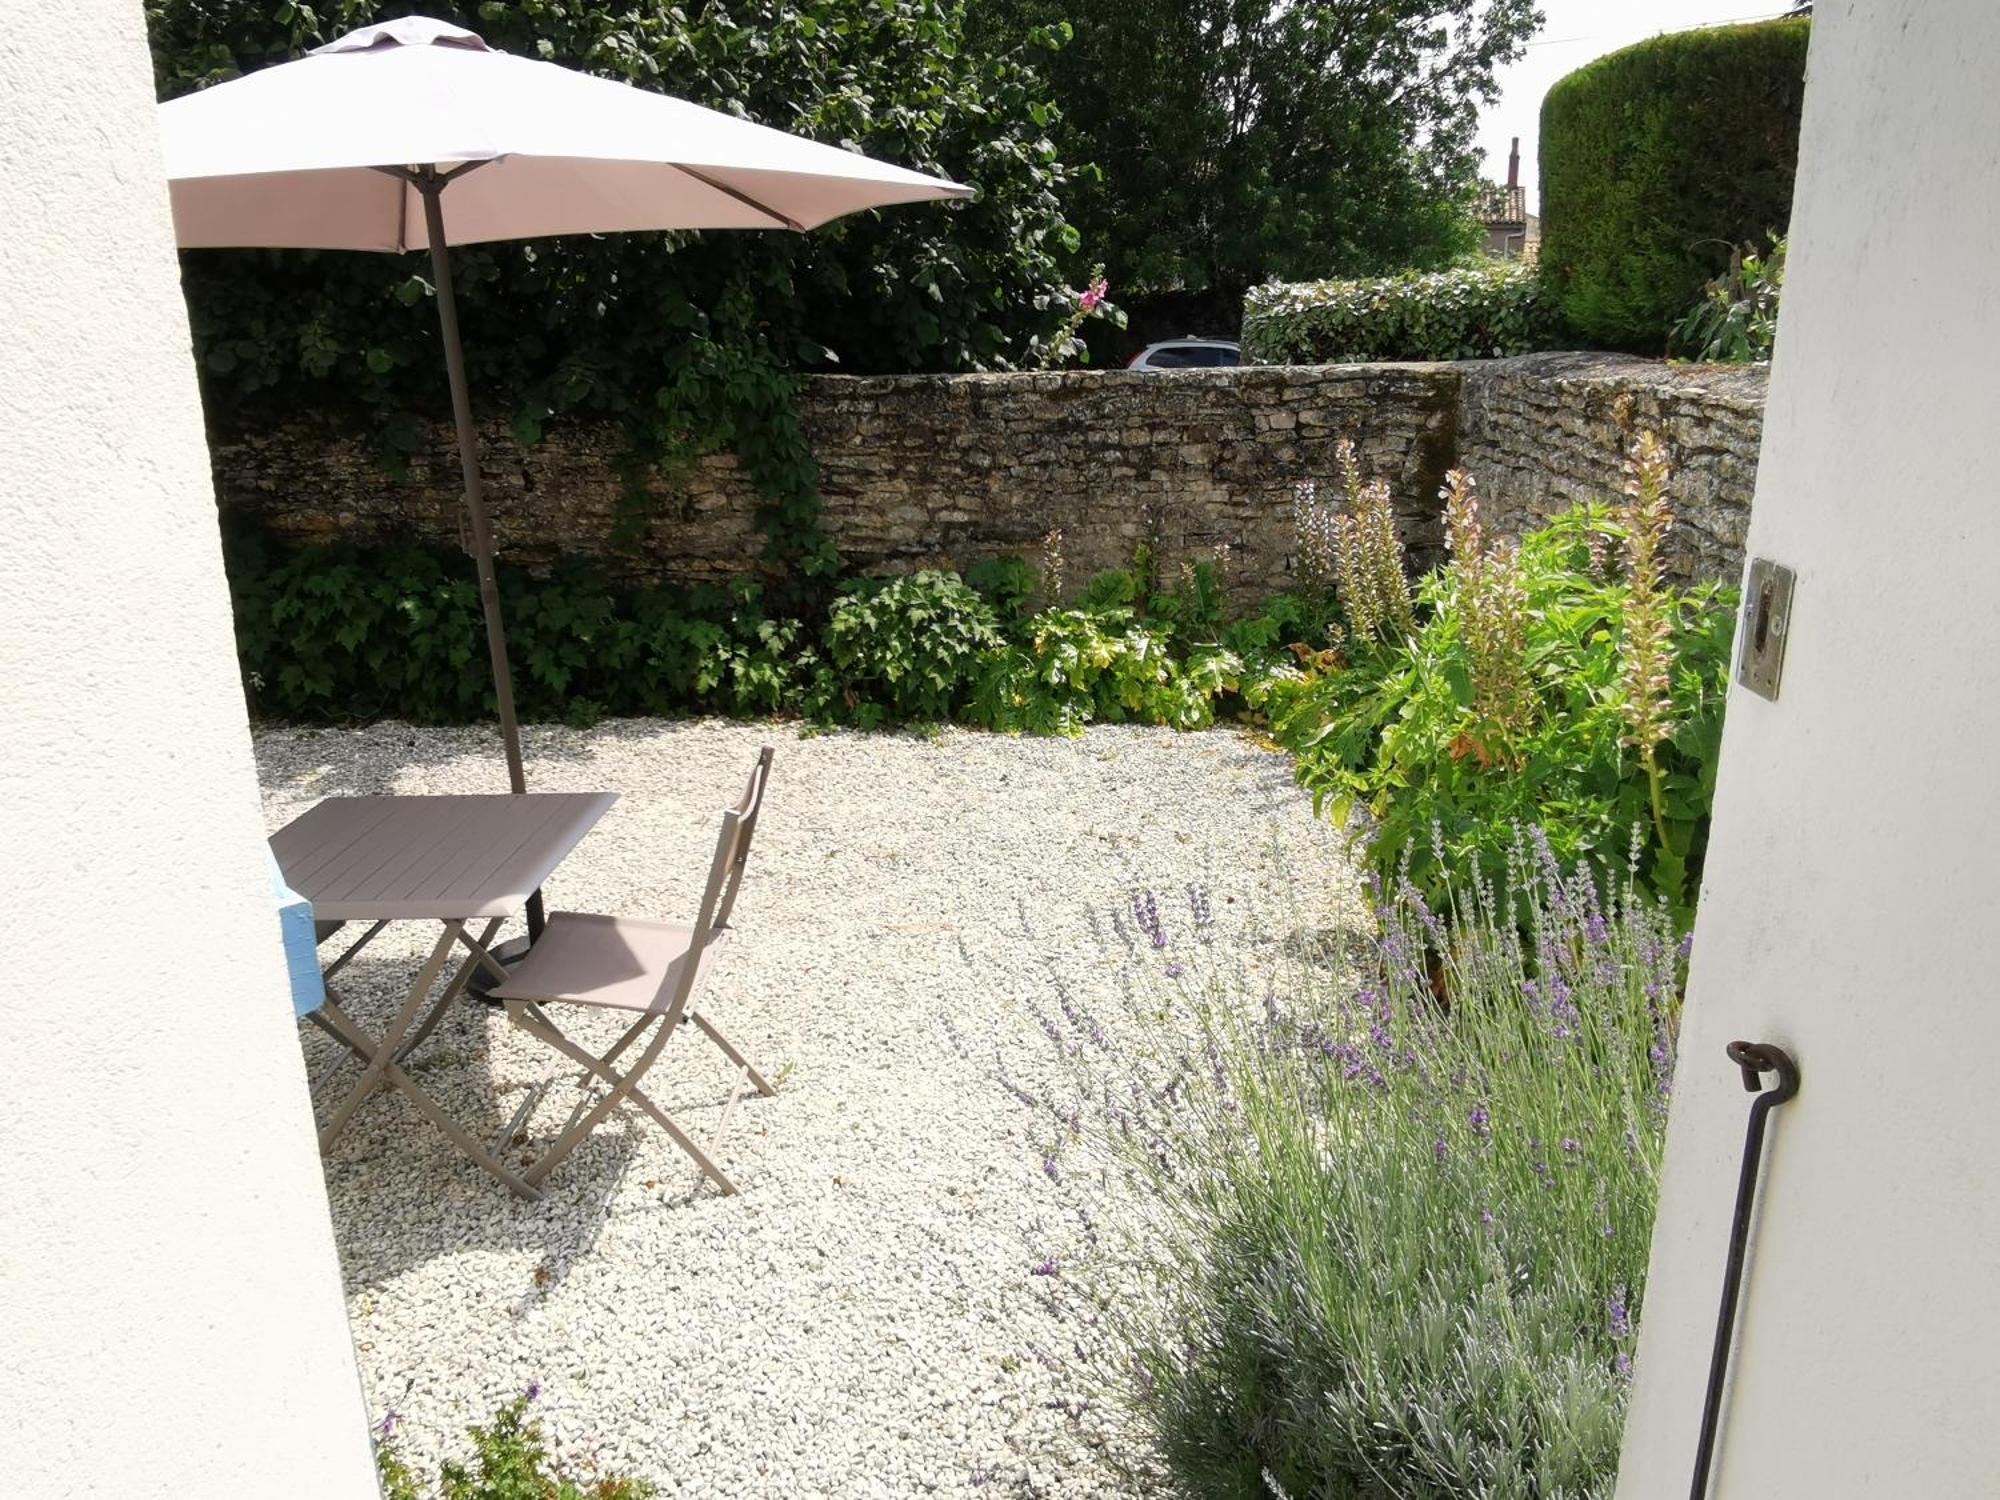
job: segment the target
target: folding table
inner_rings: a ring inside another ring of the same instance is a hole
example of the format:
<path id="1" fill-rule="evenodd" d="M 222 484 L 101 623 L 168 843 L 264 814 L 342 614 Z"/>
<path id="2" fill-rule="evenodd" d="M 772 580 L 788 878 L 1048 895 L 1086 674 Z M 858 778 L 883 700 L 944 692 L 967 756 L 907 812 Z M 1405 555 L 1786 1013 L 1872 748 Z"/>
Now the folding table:
<path id="1" fill-rule="evenodd" d="M 324 970 L 330 981 L 392 921 L 438 922 L 443 928 L 393 1020 L 373 1038 L 342 1008 L 329 982 L 325 1004 L 310 1017 L 361 1058 L 363 1073 L 336 1107 L 319 1134 L 322 1153 L 329 1151 L 361 1104 L 385 1082 L 400 1091 L 470 1159 L 524 1198 L 539 1192 L 499 1159 L 500 1141 L 490 1149 L 473 1140 L 400 1064 L 442 1018 L 482 962 L 505 976 L 487 947 L 503 920 L 520 909 L 617 799 L 612 793 L 530 794 L 338 797 L 322 801 L 272 836 L 270 845 L 288 886 L 311 903 L 314 919 L 324 924 L 369 923 L 369 927 Z M 459 946 L 469 954 L 426 1010 L 426 1001 Z M 466 927 L 484 921 L 476 937 Z"/>

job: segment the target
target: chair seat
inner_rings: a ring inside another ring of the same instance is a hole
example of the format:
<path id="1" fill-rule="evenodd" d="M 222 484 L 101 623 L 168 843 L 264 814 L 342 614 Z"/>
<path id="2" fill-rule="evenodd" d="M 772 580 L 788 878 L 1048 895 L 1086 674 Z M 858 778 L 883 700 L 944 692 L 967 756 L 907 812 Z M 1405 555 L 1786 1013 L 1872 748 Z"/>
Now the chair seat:
<path id="1" fill-rule="evenodd" d="M 543 932 L 523 959 L 511 966 L 507 980 L 487 991 L 494 999 L 563 1002 L 647 1012 L 665 1006 L 688 955 L 693 930 L 689 925 L 604 915 L 559 912 L 549 915 Z M 704 976 L 727 929 L 717 932 L 698 958 L 697 981 Z"/>

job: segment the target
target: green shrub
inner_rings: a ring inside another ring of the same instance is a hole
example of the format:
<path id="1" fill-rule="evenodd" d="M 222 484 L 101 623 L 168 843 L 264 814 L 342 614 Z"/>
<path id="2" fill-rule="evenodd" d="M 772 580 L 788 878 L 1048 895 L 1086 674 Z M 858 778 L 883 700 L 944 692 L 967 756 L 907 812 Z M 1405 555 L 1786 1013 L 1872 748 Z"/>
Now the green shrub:
<path id="1" fill-rule="evenodd" d="M 1221 647 L 1198 648 L 1180 657 L 1166 628 L 1138 620 L 1129 609 L 1051 609 L 1031 619 L 1021 640 L 986 656 L 970 705 L 971 721 L 990 729 L 1041 734 L 1076 734 L 1091 723 L 1136 722 L 1196 730 L 1214 723 L 1217 698 L 1235 688 L 1241 671 L 1241 661 Z"/>
<path id="2" fill-rule="evenodd" d="M 1748 246 L 1733 253 L 1728 269 L 1705 286 L 1701 300 L 1675 328 L 1669 347 L 1671 353 L 1704 362 L 1769 362 L 1773 351 L 1787 255 L 1787 238 L 1774 236 L 1769 253 L 1761 255 Z"/>
<path id="3" fill-rule="evenodd" d="M 1789 226 L 1810 21 L 1788 19 L 1668 34 L 1607 55 L 1559 81 L 1543 101 L 1540 133 L 1542 238 L 1539 265 L 1555 307 L 1579 333 L 1595 343 L 1656 353 L 1710 279 L 1726 269 L 1735 246 Z"/>
<path id="4" fill-rule="evenodd" d="M 1542 286 L 1531 269 L 1514 262 L 1495 262 L 1445 271 L 1360 280 L 1268 284 L 1250 289 L 1245 302 L 1243 341 L 1246 360 L 1270 364 L 1338 363 L 1383 360 L 1447 360 L 1512 355 L 1552 347 L 1561 342 L 1559 325 L 1550 313 Z"/>
<path id="5" fill-rule="evenodd" d="M 931 570 L 894 578 L 857 580 L 847 585 L 832 608 L 825 639 L 837 686 L 836 711 L 867 727 L 883 720 L 943 722 L 962 704 L 980 658 L 1000 647 L 1001 639 L 992 607 L 956 574 Z"/>
<path id="6" fill-rule="evenodd" d="M 1385 879 L 1403 870 L 1433 899 L 1452 881 L 1499 877 L 1517 827 L 1541 825 L 1560 858 L 1623 861 L 1631 850 L 1641 882 L 1685 913 L 1694 896 L 1712 799 L 1733 621 L 1733 598 L 1712 584 L 1688 591 L 1660 590 L 1647 607 L 1663 624 L 1666 704 L 1657 717 L 1667 737 L 1648 754 L 1632 746 L 1628 608 L 1634 585 L 1599 560 L 1630 537 L 1630 524 L 1603 507 L 1583 507 L 1524 538 L 1517 555 L 1497 550 L 1482 573 L 1455 566 L 1433 572 L 1420 587 L 1421 624 L 1410 639 L 1327 657 L 1296 674 L 1268 679 L 1256 692 L 1276 739 L 1297 754 L 1299 778 L 1338 820 L 1365 809 L 1372 835 L 1367 857 Z M 1519 630 L 1494 644 L 1511 613 Z"/>
<path id="7" fill-rule="evenodd" d="M 1092 1018 L 1069 1006 L 1043 1023 L 1076 1072 L 1076 1098 L 1044 1101 L 1051 1162 L 1082 1152 L 1118 1189 L 1101 1252 L 1061 1267 L 1113 1332 L 1112 1363 L 1181 1492 L 1224 1500 L 1349 1497 L 1603 1499 L 1613 1492 L 1655 1209 L 1684 957 L 1666 916 L 1641 891 L 1602 889 L 1589 871 L 1565 874 L 1532 839 L 1517 832 L 1497 898 L 1467 889 L 1449 910 L 1434 910 L 1406 885 L 1381 904 L 1381 937 L 1360 971 L 1298 959 L 1274 974 L 1224 971 L 1208 964 L 1206 896 L 1194 889 L 1180 920 L 1144 892 L 1135 898 L 1137 1046 L 1117 1048 Z"/>
<path id="8" fill-rule="evenodd" d="M 463 722 L 493 713 L 493 688 L 475 577 L 463 555 L 414 545 L 306 547 L 283 553 L 252 538 L 236 538 L 228 551 L 239 647 L 252 703 L 264 715 L 300 721 L 401 718 L 420 723 Z M 541 577 L 503 566 L 500 581 L 518 706 L 523 717 L 587 723 L 607 713 L 719 712 L 740 715 L 802 710 L 821 674 L 812 633 L 798 620 L 767 615 L 760 585 L 745 579 L 723 587 L 616 589 L 595 564 L 571 558 Z"/>
<path id="9" fill-rule="evenodd" d="M 964 570 L 964 580 L 988 602 L 1001 629 L 1010 633 L 1032 614 L 1032 602 L 1041 583 L 1036 570 L 1019 556 L 1005 556 L 974 563 Z"/>
<path id="10" fill-rule="evenodd" d="M 376 1451 L 377 1468 L 385 1500 L 425 1500 L 428 1494 L 440 1500 L 647 1500 L 658 1492 L 648 1482 L 612 1477 L 584 1480 L 552 1468 L 540 1420 L 528 1420 L 525 1412 L 540 1388 L 532 1385 L 528 1393 L 503 1405 L 490 1425 L 468 1429 L 475 1450 L 472 1466 L 449 1460 L 442 1464 L 437 1485 L 428 1491 L 394 1446 L 395 1414 L 391 1412 L 380 1425 Z"/>

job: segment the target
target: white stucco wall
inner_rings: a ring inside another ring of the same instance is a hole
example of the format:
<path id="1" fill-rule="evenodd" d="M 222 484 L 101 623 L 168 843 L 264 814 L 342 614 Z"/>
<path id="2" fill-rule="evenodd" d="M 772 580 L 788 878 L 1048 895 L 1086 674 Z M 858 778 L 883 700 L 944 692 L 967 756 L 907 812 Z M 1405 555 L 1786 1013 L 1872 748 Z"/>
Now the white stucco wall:
<path id="1" fill-rule="evenodd" d="M 9 5 L 0 32 L 0 309 L 0 857 L 0 1365 L 6 1384 L 0 1487 L 8 1496 L 216 1499 L 374 1496 L 372 1463 L 265 870 L 254 771 L 233 645 L 197 392 L 157 144 L 152 83 L 139 0 Z"/>
<path id="2" fill-rule="evenodd" d="M 1801 1062 L 1803 1092 L 1775 1115 L 1714 1495 L 1869 1499 L 2000 1496 L 2000 1214 L 1992 1072 L 2000 1052 L 1994 938 L 2000 924 L 2000 593 L 1995 593 L 2000 544 L 2000 301 L 1992 261 L 2000 236 L 2000 7 L 1987 0 L 1821 0 L 1816 9 L 1791 257 L 1748 550 L 1796 567 L 1800 578 L 1780 702 L 1733 691 L 1688 1003 L 1619 1500 L 1686 1496 L 1748 1099 L 1722 1051 L 1731 1037 L 1779 1042 Z"/>

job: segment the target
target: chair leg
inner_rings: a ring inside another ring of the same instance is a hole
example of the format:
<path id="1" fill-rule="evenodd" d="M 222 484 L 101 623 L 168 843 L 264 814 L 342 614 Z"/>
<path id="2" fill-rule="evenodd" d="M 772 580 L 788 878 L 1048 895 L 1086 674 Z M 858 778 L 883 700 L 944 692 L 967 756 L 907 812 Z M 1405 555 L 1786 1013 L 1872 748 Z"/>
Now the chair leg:
<path id="1" fill-rule="evenodd" d="M 695 1023 L 747 1077 L 758 1093 L 766 1097 L 775 1096 L 777 1089 L 766 1080 L 718 1028 L 702 1012 L 690 1010 L 690 1014 Z"/>
<path id="2" fill-rule="evenodd" d="M 513 1022 L 611 1085 L 609 1093 L 579 1119 L 573 1115 L 571 1124 L 522 1175 L 529 1184 L 538 1184 L 570 1154 L 620 1101 L 628 1099 L 647 1113 L 719 1188 L 727 1196 L 739 1191 L 730 1179 L 670 1116 L 637 1087 L 637 1081 L 651 1061 L 652 1047 L 639 1067 L 624 1075 L 614 1071 L 603 1059 L 594 1057 L 563 1034 L 537 1007 L 517 1001 L 509 1006 Z M 627 1033 L 612 1051 L 622 1051 L 644 1026 L 657 1018 L 648 1016 Z M 666 1038 L 656 1035 L 655 1047 Z"/>

